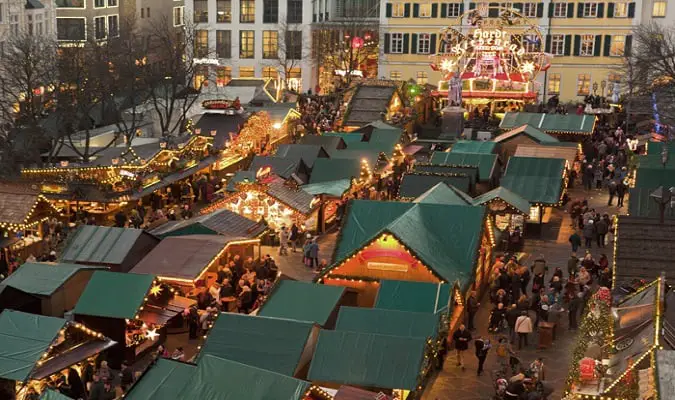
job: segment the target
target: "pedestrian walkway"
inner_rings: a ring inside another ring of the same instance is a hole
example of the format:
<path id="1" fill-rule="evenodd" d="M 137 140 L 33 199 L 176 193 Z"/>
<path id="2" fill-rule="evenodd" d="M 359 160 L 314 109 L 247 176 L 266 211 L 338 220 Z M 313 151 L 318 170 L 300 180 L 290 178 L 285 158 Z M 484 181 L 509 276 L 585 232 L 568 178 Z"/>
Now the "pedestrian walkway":
<path id="1" fill-rule="evenodd" d="M 283 256 L 278 254 L 280 247 L 262 246 L 262 255 L 269 254 L 273 257 L 280 271 L 287 276 L 295 280 L 304 281 L 311 281 L 316 277 L 316 273 L 303 264 L 303 254 L 301 246 L 295 253 L 289 248 L 288 255 Z M 337 238 L 337 233 L 330 233 L 319 236 L 318 240 L 319 248 L 319 260 L 326 260 L 329 266 L 332 262 L 332 258 Z"/>

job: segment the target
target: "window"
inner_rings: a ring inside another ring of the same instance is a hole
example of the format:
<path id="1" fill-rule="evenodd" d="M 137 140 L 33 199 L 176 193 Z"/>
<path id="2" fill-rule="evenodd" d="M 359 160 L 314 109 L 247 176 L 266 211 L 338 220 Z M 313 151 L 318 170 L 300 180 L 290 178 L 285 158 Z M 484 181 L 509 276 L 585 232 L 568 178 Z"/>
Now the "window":
<path id="1" fill-rule="evenodd" d="M 106 35 L 106 17 L 98 17 L 94 18 L 94 31 L 95 37 L 98 41 L 99 40 L 105 39 Z"/>
<path id="2" fill-rule="evenodd" d="M 264 67 L 262 73 L 262 77 L 267 79 L 271 79 L 275 80 L 278 79 L 278 72 L 276 68 L 272 67 Z"/>
<path id="3" fill-rule="evenodd" d="M 537 3 L 524 3 L 523 5 L 522 14 L 524 17 L 533 18 L 537 16 Z"/>
<path id="4" fill-rule="evenodd" d="M 666 8 L 667 2 L 665 1 L 655 1 L 653 4 L 652 17 L 665 17 L 666 15 Z"/>
<path id="5" fill-rule="evenodd" d="M 4 18 L 4 4 L 0 3 L 0 23 L 2 23 Z"/>
<path id="6" fill-rule="evenodd" d="M 392 33 L 391 35 L 390 50 L 391 53 L 403 53 L 403 34 L 401 33 Z"/>
<path id="7" fill-rule="evenodd" d="M 231 30 L 216 30 L 216 52 L 217 58 L 222 58 L 227 59 L 231 58 Z"/>
<path id="8" fill-rule="evenodd" d="M 624 56 L 625 44 L 625 36 L 621 35 L 614 35 L 611 37 L 610 56 L 618 57 Z"/>
<path id="9" fill-rule="evenodd" d="M 117 7 L 118 5 L 118 1 L 116 0 L 108 0 L 108 7 Z M 148 12 L 148 18 L 149 16 L 149 10 Z"/>
<path id="10" fill-rule="evenodd" d="M 108 16 L 108 37 L 113 38 L 118 37 L 119 35 L 119 29 L 118 16 L 116 15 L 111 15 L 113 16 Z"/>
<path id="11" fill-rule="evenodd" d="M 418 71 L 417 73 L 417 77 L 416 81 L 418 85 L 424 85 L 428 83 L 428 72 L 424 71 Z"/>
<path id="12" fill-rule="evenodd" d="M 19 33 L 19 16 L 17 15 L 10 15 L 10 32 L 14 35 L 18 35 Z"/>
<path id="13" fill-rule="evenodd" d="M 405 13 L 405 5 L 402 3 L 395 3 L 393 4 L 392 5 L 392 17 L 396 18 L 400 18 L 404 17 Z"/>
<path id="14" fill-rule="evenodd" d="M 627 17 L 628 15 L 628 3 L 622 2 L 616 2 L 618 3 L 614 3 L 614 17 L 620 18 Z"/>
<path id="15" fill-rule="evenodd" d="M 595 35 L 581 35 L 581 40 L 580 55 L 583 56 L 593 56 L 594 54 Z"/>
<path id="16" fill-rule="evenodd" d="M 263 23 L 278 23 L 278 10 L 279 6 L 278 4 L 278 0 L 263 0 Z"/>
<path id="17" fill-rule="evenodd" d="M 300 68 L 291 68 L 286 76 L 286 83 L 289 89 L 298 92 L 302 92 L 302 72 Z"/>
<path id="18" fill-rule="evenodd" d="M 231 7 L 231 0 L 216 0 L 216 8 L 217 22 L 224 23 L 228 23 L 232 22 Z"/>
<path id="19" fill-rule="evenodd" d="M 428 34 L 420 34 L 418 38 L 418 53 L 423 54 L 429 54 L 430 52 L 430 35 Z"/>
<path id="20" fill-rule="evenodd" d="M 566 18 L 567 16 L 567 3 L 563 2 L 557 2 L 555 3 L 554 4 L 554 9 L 553 16 L 557 18 Z"/>
<path id="21" fill-rule="evenodd" d="M 480 16 L 487 17 L 489 14 L 489 3 L 487 2 L 479 2 L 476 4 L 476 8 Z"/>
<path id="22" fill-rule="evenodd" d="M 241 30 L 240 33 L 240 46 L 239 57 L 245 59 L 250 58 L 254 58 L 254 31 L 250 30 Z"/>
<path id="23" fill-rule="evenodd" d="M 232 69 L 231 67 L 223 66 L 218 66 L 220 67 L 216 67 L 216 86 L 218 87 L 222 87 L 228 84 L 229 83 L 232 77 Z"/>
<path id="24" fill-rule="evenodd" d="M 451 18 L 455 18 L 460 16 L 461 12 L 461 8 L 462 4 L 460 3 L 451 3 L 447 4 L 447 17 Z"/>
<path id="25" fill-rule="evenodd" d="M 146 11 L 147 9 L 146 14 L 147 18 L 150 18 L 150 7 L 147 7 Z"/>
<path id="26" fill-rule="evenodd" d="M 35 26 L 36 34 L 38 35 L 42 35 L 44 32 L 43 15 L 41 14 L 37 14 L 36 17 L 36 22 Z"/>
<path id="27" fill-rule="evenodd" d="M 255 74 L 254 67 L 240 67 L 239 70 L 239 77 L 242 78 L 251 78 L 255 77 Z"/>
<path id="28" fill-rule="evenodd" d="M 193 23 L 204 23 L 208 22 L 208 0 L 194 0 Z"/>
<path id="29" fill-rule="evenodd" d="M 85 40 L 85 19 L 81 18 L 57 18 L 57 36 L 58 40 L 62 40 L 66 41 L 71 40 Z"/>
<path id="30" fill-rule="evenodd" d="M 560 92 L 561 74 L 559 73 L 551 73 L 549 76 L 548 86 L 548 90 L 549 94 L 559 94 Z"/>
<path id="31" fill-rule="evenodd" d="M 591 94 L 590 93 L 590 82 L 591 78 L 590 74 L 580 74 L 578 75 L 577 86 L 577 95 L 583 96 Z"/>
<path id="32" fill-rule="evenodd" d="M 556 55 L 564 55 L 565 39 L 565 35 L 560 34 L 556 34 L 551 36 L 551 54 Z"/>
<path id="33" fill-rule="evenodd" d="M 540 51 L 541 42 L 540 41 L 537 35 L 526 35 L 525 34 L 523 43 L 525 51 L 528 52 L 532 53 Z"/>
<path id="34" fill-rule="evenodd" d="M 426 18 L 432 17 L 431 16 L 431 4 L 429 3 L 424 3 L 419 5 L 419 17 Z"/>
<path id="35" fill-rule="evenodd" d="M 182 26 L 184 23 L 184 8 L 185 7 L 182 6 L 178 7 L 174 7 L 173 10 L 173 25 L 176 26 Z"/>
<path id="36" fill-rule="evenodd" d="M 27 30 L 29 35 L 33 35 L 33 20 L 32 15 L 28 14 L 30 15 L 26 15 L 27 21 Z"/>
<path id="37" fill-rule="evenodd" d="M 593 18 L 597 17 L 597 8 L 598 4 L 596 3 L 580 3 L 583 4 L 583 17 L 593 17 Z"/>
<path id="38" fill-rule="evenodd" d="M 608 77 L 608 81 L 612 83 L 620 83 L 622 79 L 622 77 L 620 74 L 616 73 L 609 73 Z"/>
<path id="39" fill-rule="evenodd" d="M 145 16 L 145 11 L 144 13 L 145 9 L 143 8 L 141 8 L 141 18 L 142 20 Z"/>
<path id="40" fill-rule="evenodd" d="M 55 4 L 57 8 L 85 8 L 85 4 L 84 0 L 56 0 Z"/>
<path id="41" fill-rule="evenodd" d="M 285 37 L 285 44 L 286 54 L 285 56 L 287 60 L 300 60 L 302 57 L 302 31 L 287 31 Z"/>
<path id="42" fill-rule="evenodd" d="M 203 58 L 207 57 L 208 53 L 208 30 L 195 30 L 194 33 L 195 37 L 194 42 L 194 58 Z"/>
<path id="43" fill-rule="evenodd" d="M 401 80 L 402 76 L 400 71 L 391 71 L 390 74 L 390 79 L 393 80 Z"/>
<path id="44" fill-rule="evenodd" d="M 199 90 L 206 85 L 209 78 L 209 69 L 208 65 L 197 65 L 195 69 L 194 87 Z"/>
<path id="45" fill-rule="evenodd" d="M 302 0 L 287 0 L 287 23 L 302 23 L 302 19 L 303 5 Z"/>
<path id="46" fill-rule="evenodd" d="M 106 5 L 106 0 L 95 0 L 94 3 L 94 8 L 104 8 Z"/>
<path id="47" fill-rule="evenodd" d="M 509 10 L 513 8 L 513 3 L 508 2 L 506 3 L 501 3 L 498 5 L 502 8 L 506 10 Z"/>
<path id="48" fill-rule="evenodd" d="M 253 23 L 255 20 L 255 0 L 240 0 L 240 23 Z"/>
<path id="49" fill-rule="evenodd" d="M 268 59 L 273 59 L 278 58 L 278 31 L 263 31 L 263 58 Z"/>

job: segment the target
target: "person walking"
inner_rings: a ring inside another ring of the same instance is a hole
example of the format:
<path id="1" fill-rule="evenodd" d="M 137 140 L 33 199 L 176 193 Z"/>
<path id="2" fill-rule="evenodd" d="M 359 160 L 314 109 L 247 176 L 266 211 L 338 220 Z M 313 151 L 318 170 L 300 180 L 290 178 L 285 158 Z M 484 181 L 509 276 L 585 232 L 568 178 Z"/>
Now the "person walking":
<path id="1" fill-rule="evenodd" d="M 514 343 L 516 337 L 515 328 L 516 322 L 521 313 L 520 309 L 518 308 L 516 304 L 512 304 L 508 309 L 506 314 L 506 318 L 509 330 L 508 335 L 509 343 Z"/>
<path id="2" fill-rule="evenodd" d="M 475 354 L 478 360 L 477 376 L 481 376 L 483 372 L 483 367 L 489 351 L 491 347 L 491 344 L 488 338 L 485 339 L 480 336 L 474 341 L 475 349 Z"/>
<path id="3" fill-rule="evenodd" d="M 318 268 L 319 264 L 319 259 L 318 261 L 319 253 L 319 246 L 317 242 L 317 238 L 316 237 L 312 239 L 309 249 L 309 255 L 312 260 L 312 264 L 313 268 Z"/>
<path id="4" fill-rule="evenodd" d="M 567 264 L 568 274 L 568 278 L 571 279 L 576 275 L 578 268 L 579 260 L 576 254 L 576 252 L 573 252 L 568 260 Z"/>
<path id="5" fill-rule="evenodd" d="M 516 321 L 515 331 L 518 335 L 519 339 L 518 344 L 518 350 L 522 349 L 523 343 L 527 348 L 528 344 L 528 334 L 532 332 L 533 328 L 532 321 L 527 312 L 528 311 L 523 311 Z"/>
<path id="6" fill-rule="evenodd" d="M 475 316 L 480 306 L 480 302 L 478 302 L 477 295 L 476 291 L 471 291 L 468 299 L 467 300 L 467 309 L 468 327 L 469 331 L 475 331 L 474 320 Z"/>
<path id="7" fill-rule="evenodd" d="M 626 193 L 627 188 L 623 181 L 624 180 L 622 180 L 617 183 L 617 193 L 618 203 L 617 205 L 619 208 L 623 207 L 624 198 Z"/>
<path id="8" fill-rule="evenodd" d="M 294 252 L 295 254 L 298 243 L 298 241 L 300 236 L 300 232 L 298 227 L 296 223 L 293 223 L 290 230 L 290 234 L 289 238 L 291 245 L 293 254 Z"/>
<path id="9" fill-rule="evenodd" d="M 592 243 L 596 233 L 594 222 L 592 219 L 589 219 L 587 224 L 585 224 L 583 230 L 583 234 L 585 242 L 585 247 L 590 249 L 591 247 L 592 249 Z"/>
<path id="10" fill-rule="evenodd" d="M 613 204 L 613 200 L 617 193 L 617 190 L 618 186 L 616 180 L 612 179 L 609 183 L 608 186 L 609 198 L 607 206 L 612 206 Z"/>
<path id="11" fill-rule="evenodd" d="M 577 319 L 583 296 L 583 292 L 579 292 L 570 300 L 568 308 L 569 314 L 568 319 L 569 317 L 569 324 L 568 328 L 570 331 L 574 331 L 578 329 Z"/>
<path id="12" fill-rule="evenodd" d="M 288 230 L 284 224 L 280 229 L 279 234 L 279 241 L 280 245 L 278 254 L 281 256 L 284 255 L 288 255 L 288 251 L 287 250 L 289 239 L 289 235 Z"/>
<path id="13" fill-rule="evenodd" d="M 455 348 L 457 356 L 457 366 L 464 368 L 463 361 L 463 352 L 467 350 L 469 342 L 472 339 L 471 334 L 466 328 L 464 324 L 461 324 L 457 330 L 453 334 L 453 340 L 455 343 Z"/>
<path id="14" fill-rule="evenodd" d="M 568 240 L 571 245 L 573 253 L 574 252 L 578 250 L 582 243 L 581 238 L 579 235 L 576 230 L 570 235 L 570 236 Z"/>
<path id="15" fill-rule="evenodd" d="M 604 248 L 605 246 L 605 237 L 608 232 L 608 226 L 604 219 L 603 218 L 599 218 L 597 222 L 594 223 L 595 228 L 597 235 L 597 244 L 599 248 Z"/>

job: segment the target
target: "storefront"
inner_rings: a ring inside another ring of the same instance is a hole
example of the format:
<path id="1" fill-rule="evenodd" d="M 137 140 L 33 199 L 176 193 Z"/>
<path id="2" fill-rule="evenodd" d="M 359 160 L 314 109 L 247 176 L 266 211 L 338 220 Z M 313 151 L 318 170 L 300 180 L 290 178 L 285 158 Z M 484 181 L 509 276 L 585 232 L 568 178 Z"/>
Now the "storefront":
<path id="1" fill-rule="evenodd" d="M 530 214 L 530 207 L 529 202 L 517 194 L 503 187 L 499 187 L 474 199 L 474 204 L 486 206 L 494 228 L 495 241 L 504 251 L 511 250 L 517 250 L 523 247 L 522 238 L 525 227 L 525 223 Z"/>

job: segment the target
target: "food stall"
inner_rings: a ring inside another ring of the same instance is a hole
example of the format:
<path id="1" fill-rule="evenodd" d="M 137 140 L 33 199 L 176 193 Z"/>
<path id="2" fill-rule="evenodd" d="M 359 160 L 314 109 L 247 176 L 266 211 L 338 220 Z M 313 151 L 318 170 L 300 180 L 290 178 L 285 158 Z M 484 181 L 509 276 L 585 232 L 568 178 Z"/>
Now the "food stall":
<path id="1" fill-rule="evenodd" d="M 520 237 L 518 239 L 519 245 L 522 246 L 522 234 L 524 233 L 525 223 L 530 214 L 530 205 L 528 201 L 517 194 L 501 186 L 477 197 L 473 200 L 473 204 L 486 206 L 494 227 L 496 243 L 502 243 L 506 242 L 508 248 L 509 239 L 509 235 L 519 231 Z"/>

